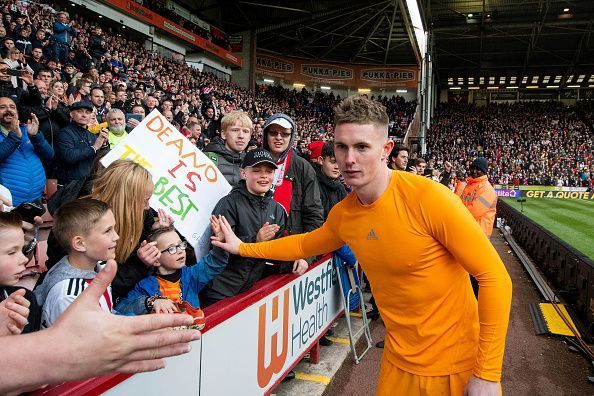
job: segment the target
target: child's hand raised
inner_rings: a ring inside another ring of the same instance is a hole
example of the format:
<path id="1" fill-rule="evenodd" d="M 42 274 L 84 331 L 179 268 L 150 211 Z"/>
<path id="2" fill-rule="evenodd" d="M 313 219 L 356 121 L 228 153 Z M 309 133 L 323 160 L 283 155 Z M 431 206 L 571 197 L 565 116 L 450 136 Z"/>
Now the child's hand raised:
<path id="1" fill-rule="evenodd" d="M 155 221 L 152 227 L 154 229 L 164 228 L 172 226 L 174 222 L 173 218 L 169 215 L 162 209 L 158 209 L 158 217 L 155 217 Z"/>
<path id="2" fill-rule="evenodd" d="M 25 289 L 19 289 L 11 294 L 4 300 L 0 304 L 0 336 L 11 335 L 16 335 L 20 334 L 28 323 L 28 319 L 30 302 L 24 297 L 25 293 Z"/>
<path id="3" fill-rule="evenodd" d="M 159 260 L 161 253 L 156 246 L 157 242 L 154 241 L 149 243 L 145 240 L 141 244 L 141 245 L 137 251 L 137 256 L 146 266 L 150 267 L 154 267 L 159 266 Z"/>
<path id="4" fill-rule="evenodd" d="M 276 224 L 269 224 L 267 221 L 260 229 L 257 234 L 256 238 L 256 242 L 260 242 L 267 241 L 273 239 L 276 234 L 279 230 L 280 226 Z"/>
<path id="5" fill-rule="evenodd" d="M 224 242 L 225 241 L 225 237 L 223 232 L 222 231 L 219 221 L 216 216 L 212 215 L 211 215 L 210 219 L 210 223 L 212 231 L 212 235 L 211 240 L 215 240 L 220 242 Z"/>
<path id="6" fill-rule="evenodd" d="M 226 220 L 224 216 L 218 216 L 219 226 L 220 226 L 225 238 L 225 242 L 218 241 L 215 237 L 211 237 L 212 245 L 220 248 L 232 254 L 239 254 L 239 247 L 242 241 L 236 236 L 227 220 Z"/>

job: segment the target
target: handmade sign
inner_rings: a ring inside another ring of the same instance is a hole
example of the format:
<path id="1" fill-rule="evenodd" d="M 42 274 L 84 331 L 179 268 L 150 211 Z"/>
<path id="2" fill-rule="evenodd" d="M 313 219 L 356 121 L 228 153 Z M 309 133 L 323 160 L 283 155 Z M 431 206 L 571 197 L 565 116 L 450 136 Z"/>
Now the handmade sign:
<path id="1" fill-rule="evenodd" d="M 199 258 L 206 253 L 209 246 L 210 227 L 209 218 L 217 202 L 231 190 L 230 185 L 210 159 L 171 125 L 158 110 L 153 110 L 133 131 L 109 152 L 101 161 L 103 165 L 107 166 L 117 159 L 131 159 L 144 167 L 151 173 L 154 184 L 154 191 L 149 204 L 154 210 L 163 209 L 174 218 L 176 229 L 183 234 L 196 250 L 196 254 Z"/>

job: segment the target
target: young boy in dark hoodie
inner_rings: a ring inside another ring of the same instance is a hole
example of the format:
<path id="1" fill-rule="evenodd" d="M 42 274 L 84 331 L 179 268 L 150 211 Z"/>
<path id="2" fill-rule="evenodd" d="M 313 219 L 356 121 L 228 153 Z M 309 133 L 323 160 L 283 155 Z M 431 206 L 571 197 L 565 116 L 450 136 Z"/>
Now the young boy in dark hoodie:
<path id="1" fill-rule="evenodd" d="M 95 277 L 102 267 L 100 263 L 115 258 L 115 251 L 116 243 L 119 237 L 115 230 L 115 218 L 108 204 L 95 199 L 86 198 L 73 201 L 64 205 L 55 212 L 53 230 L 57 240 L 67 253 L 58 263 L 49 270 L 42 284 L 35 289 L 35 294 L 42 309 L 42 327 L 50 327 L 91 282 Z M 111 288 L 109 287 L 100 300 L 100 305 L 103 310 L 111 312 L 112 308 Z"/>
<path id="2" fill-rule="evenodd" d="M 283 235 L 286 226 L 287 216 L 283 207 L 272 198 L 271 187 L 277 165 L 269 152 L 263 149 L 256 149 L 247 153 L 241 165 L 241 173 L 242 179 L 232 191 L 218 202 L 213 212 L 214 215 L 223 215 L 228 221 L 236 234 L 243 242 L 258 242 L 277 238 Z M 207 306 L 225 298 L 236 295 L 251 288 L 255 282 L 261 278 L 266 265 L 264 260 L 258 259 L 245 258 L 232 254 L 229 259 L 229 263 L 223 272 L 209 283 L 202 291 L 201 300 L 203 306 Z"/>
<path id="3" fill-rule="evenodd" d="M 320 194 L 322 205 L 324 209 L 324 220 L 327 218 L 331 208 L 347 196 L 347 191 L 340 179 L 340 171 L 337 164 L 334 151 L 334 147 L 332 142 L 325 142 L 319 149 L 319 151 L 313 150 L 311 159 L 314 164 L 314 168 L 316 172 L 316 176 L 320 190 Z"/>

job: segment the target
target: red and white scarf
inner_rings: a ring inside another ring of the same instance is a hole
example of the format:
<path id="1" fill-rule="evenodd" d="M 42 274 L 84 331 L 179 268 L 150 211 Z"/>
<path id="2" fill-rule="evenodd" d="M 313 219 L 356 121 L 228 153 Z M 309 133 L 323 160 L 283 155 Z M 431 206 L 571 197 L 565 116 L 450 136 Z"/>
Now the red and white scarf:
<path id="1" fill-rule="evenodd" d="M 286 172 L 291 162 L 292 150 L 290 149 L 285 159 L 277 162 L 277 169 L 274 176 L 273 182 L 274 194 L 273 196 L 275 201 L 282 205 L 288 215 L 290 212 L 291 203 L 293 187 L 293 182 L 290 178 L 285 178 Z"/>

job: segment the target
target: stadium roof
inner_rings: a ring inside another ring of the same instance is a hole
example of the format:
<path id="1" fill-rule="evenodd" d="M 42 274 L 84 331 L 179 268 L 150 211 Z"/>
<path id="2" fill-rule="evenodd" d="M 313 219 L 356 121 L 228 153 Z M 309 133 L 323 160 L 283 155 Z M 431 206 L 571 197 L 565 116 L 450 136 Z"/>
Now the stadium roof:
<path id="1" fill-rule="evenodd" d="M 427 8 L 426 17 L 431 21 L 434 34 L 434 52 L 442 85 L 452 78 L 455 84 L 461 77 L 466 85 L 471 77 L 477 85 L 481 76 L 486 80 L 494 76 L 497 85 L 502 77 L 505 85 L 522 84 L 523 79 L 528 84 L 532 84 L 569 85 L 574 84 L 582 74 L 582 86 L 587 83 L 594 71 L 594 38 L 591 33 L 594 20 L 594 0 L 559 1 L 561 0 L 426 0 Z M 509 83 L 514 76 L 516 83 Z"/>
<path id="2" fill-rule="evenodd" d="M 257 44 L 258 48 L 278 54 L 332 62 L 409 65 L 417 63 L 409 36 L 404 23 L 399 1 L 390 0 L 386 1 L 318 0 L 314 1 L 290 0 L 279 1 L 263 0 L 244 1 L 230 0 L 178 0 L 185 6 L 195 11 L 197 15 L 221 27 L 227 34 L 254 29 L 257 33 Z"/>
<path id="3" fill-rule="evenodd" d="M 433 58 L 438 81 L 443 85 L 486 86 L 492 80 L 497 85 L 575 85 L 586 86 L 594 84 L 594 38 L 592 34 L 594 19 L 594 0 L 419 0 L 426 23 L 433 30 Z M 402 11 L 404 0 L 377 1 L 327 0 L 306 1 L 298 0 L 177 0 L 202 17 L 232 33 L 253 29 L 257 31 L 257 47 L 278 54 L 335 62 L 379 64 L 413 64 L 417 63 Z"/>

